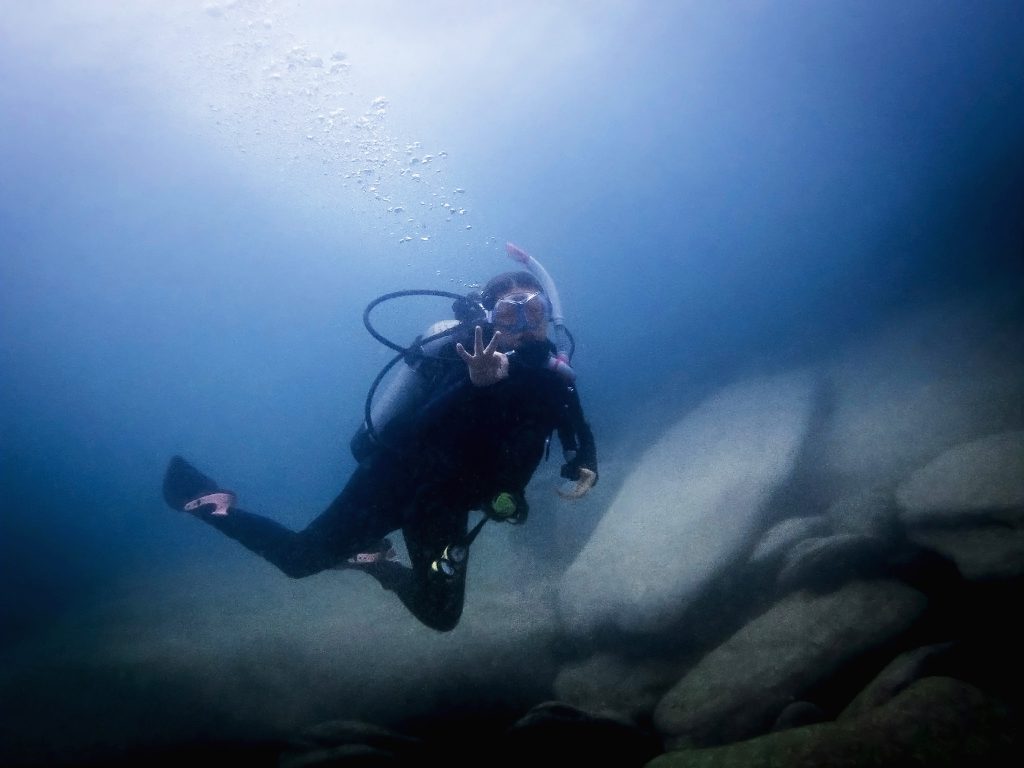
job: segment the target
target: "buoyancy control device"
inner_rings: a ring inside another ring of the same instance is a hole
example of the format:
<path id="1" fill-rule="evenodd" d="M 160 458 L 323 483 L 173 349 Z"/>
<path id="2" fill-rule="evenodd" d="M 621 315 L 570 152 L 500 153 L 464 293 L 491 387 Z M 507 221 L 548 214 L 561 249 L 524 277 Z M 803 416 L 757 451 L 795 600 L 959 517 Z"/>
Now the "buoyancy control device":
<path id="1" fill-rule="evenodd" d="M 380 432 L 399 415 L 415 413 L 431 397 L 437 364 L 446 362 L 440 354 L 451 338 L 464 326 L 482 325 L 489 322 L 489 314 L 477 292 L 466 295 L 432 289 L 412 289 L 386 293 L 369 303 L 363 313 L 363 323 L 371 336 L 397 353 L 378 374 L 370 386 L 364 405 L 364 420 L 349 442 L 354 459 L 361 462 L 381 447 L 388 447 Z M 398 344 L 380 334 L 371 324 L 370 315 L 377 306 L 387 301 L 410 296 L 433 296 L 452 299 L 453 318 L 433 323 L 407 347 Z M 507 252 L 510 258 L 524 265 L 537 277 L 552 307 L 552 322 L 555 327 L 557 352 L 547 360 L 547 367 L 570 381 L 575 378 L 571 360 L 575 345 L 572 335 L 565 326 L 560 300 L 554 282 L 540 263 L 512 244 L 507 244 Z M 392 369 L 401 362 L 399 369 L 382 389 L 381 384 Z"/>

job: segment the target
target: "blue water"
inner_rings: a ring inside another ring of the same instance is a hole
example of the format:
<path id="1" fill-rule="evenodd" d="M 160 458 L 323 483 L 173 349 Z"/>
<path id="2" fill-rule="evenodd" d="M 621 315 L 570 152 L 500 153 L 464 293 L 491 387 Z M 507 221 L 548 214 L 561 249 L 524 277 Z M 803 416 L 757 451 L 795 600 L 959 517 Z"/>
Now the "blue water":
<path id="1" fill-rule="evenodd" d="M 582 396 L 603 454 L 621 458 L 637 423 L 651 424 L 652 396 L 687 401 L 749 369 L 780 369 L 818 357 L 917 302 L 1024 285 L 1024 4 L 1011 2 L 487 3 L 144 3 L 128 9 L 57 0 L 9 9 L 0 23 L 0 435 L 3 506 L 0 557 L 4 642 L 31 636 L 77 602 L 150 567 L 173 567 L 216 546 L 193 527 L 168 525 L 158 485 L 168 455 L 182 452 L 289 525 L 301 526 L 336 493 L 353 467 L 346 441 L 359 422 L 367 385 L 388 356 L 361 328 L 362 307 L 381 292 L 413 287 L 462 291 L 509 267 L 502 245 L 513 240 L 544 262 L 558 284 L 575 337 Z M 381 324 L 400 339 L 449 313 L 446 302 L 414 301 L 381 311 Z"/>

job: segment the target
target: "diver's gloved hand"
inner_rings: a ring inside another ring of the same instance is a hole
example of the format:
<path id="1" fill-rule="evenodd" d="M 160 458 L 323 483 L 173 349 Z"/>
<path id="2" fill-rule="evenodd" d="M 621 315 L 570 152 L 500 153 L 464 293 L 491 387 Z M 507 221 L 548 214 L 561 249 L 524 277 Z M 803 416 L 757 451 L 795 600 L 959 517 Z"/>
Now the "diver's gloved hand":
<path id="1" fill-rule="evenodd" d="M 457 343 L 456 350 L 460 357 L 466 362 L 471 382 L 475 386 L 480 387 L 492 385 L 505 378 L 509 375 L 509 357 L 503 353 L 496 351 L 496 345 L 501 335 L 501 331 L 496 331 L 488 345 L 484 347 L 482 341 L 482 326 L 476 326 L 474 341 L 474 354 L 469 354 L 461 343 Z"/>
<path id="2" fill-rule="evenodd" d="M 494 520 L 501 522 L 509 522 L 515 524 L 520 524 L 525 522 L 528 514 L 529 508 L 524 496 L 520 493 L 508 492 L 501 492 L 491 499 L 485 506 L 484 511 L 487 516 Z"/>
<path id="3" fill-rule="evenodd" d="M 598 477 L 596 470 L 583 466 L 579 458 L 574 456 L 566 464 L 562 465 L 560 473 L 561 477 L 575 482 L 567 487 L 558 488 L 557 492 L 561 497 L 569 499 L 576 499 L 585 495 L 596 484 Z"/>

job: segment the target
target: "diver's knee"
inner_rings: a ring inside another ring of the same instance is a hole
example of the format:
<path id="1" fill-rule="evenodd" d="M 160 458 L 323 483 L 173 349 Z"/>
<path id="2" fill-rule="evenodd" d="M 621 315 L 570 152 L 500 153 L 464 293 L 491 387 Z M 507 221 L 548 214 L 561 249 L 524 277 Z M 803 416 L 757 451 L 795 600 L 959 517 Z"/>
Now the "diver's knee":
<path id="1" fill-rule="evenodd" d="M 287 576 L 293 579 L 301 579 L 316 574 L 324 569 L 318 566 L 300 562 L 285 562 L 278 564 L 278 569 Z"/>
<path id="2" fill-rule="evenodd" d="M 456 612 L 448 612 L 423 618 L 423 623 L 427 626 L 439 632 L 446 633 L 452 631 L 458 624 L 461 618 L 461 608 Z"/>
<path id="3" fill-rule="evenodd" d="M 452 630 L 458 625 L 463 611 L 464 601 L 461 585 L 445 585 L 446 589 L 431 591 L 421 597 L 414 612 L 421 622 L 427 626 L 439 632 L 448 632 Z"/>

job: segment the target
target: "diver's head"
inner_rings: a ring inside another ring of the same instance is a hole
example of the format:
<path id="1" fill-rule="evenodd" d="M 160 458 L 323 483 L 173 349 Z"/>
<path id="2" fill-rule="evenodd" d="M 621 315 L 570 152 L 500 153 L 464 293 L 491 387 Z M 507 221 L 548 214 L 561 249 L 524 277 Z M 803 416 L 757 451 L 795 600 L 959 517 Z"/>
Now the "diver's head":
<path id="1" fill-rule="evenodd" d="M 502 273 L 489 280 L 482 292 L 481 303 L 487 312 L 487 318 L 495 330 L 501 332 L 498 348 L 502 350 L 514 349 L 525 342 L 546 340 L 551 309 L 549 301 L 537 279 L 529 272 L 519 271 Z"/>

